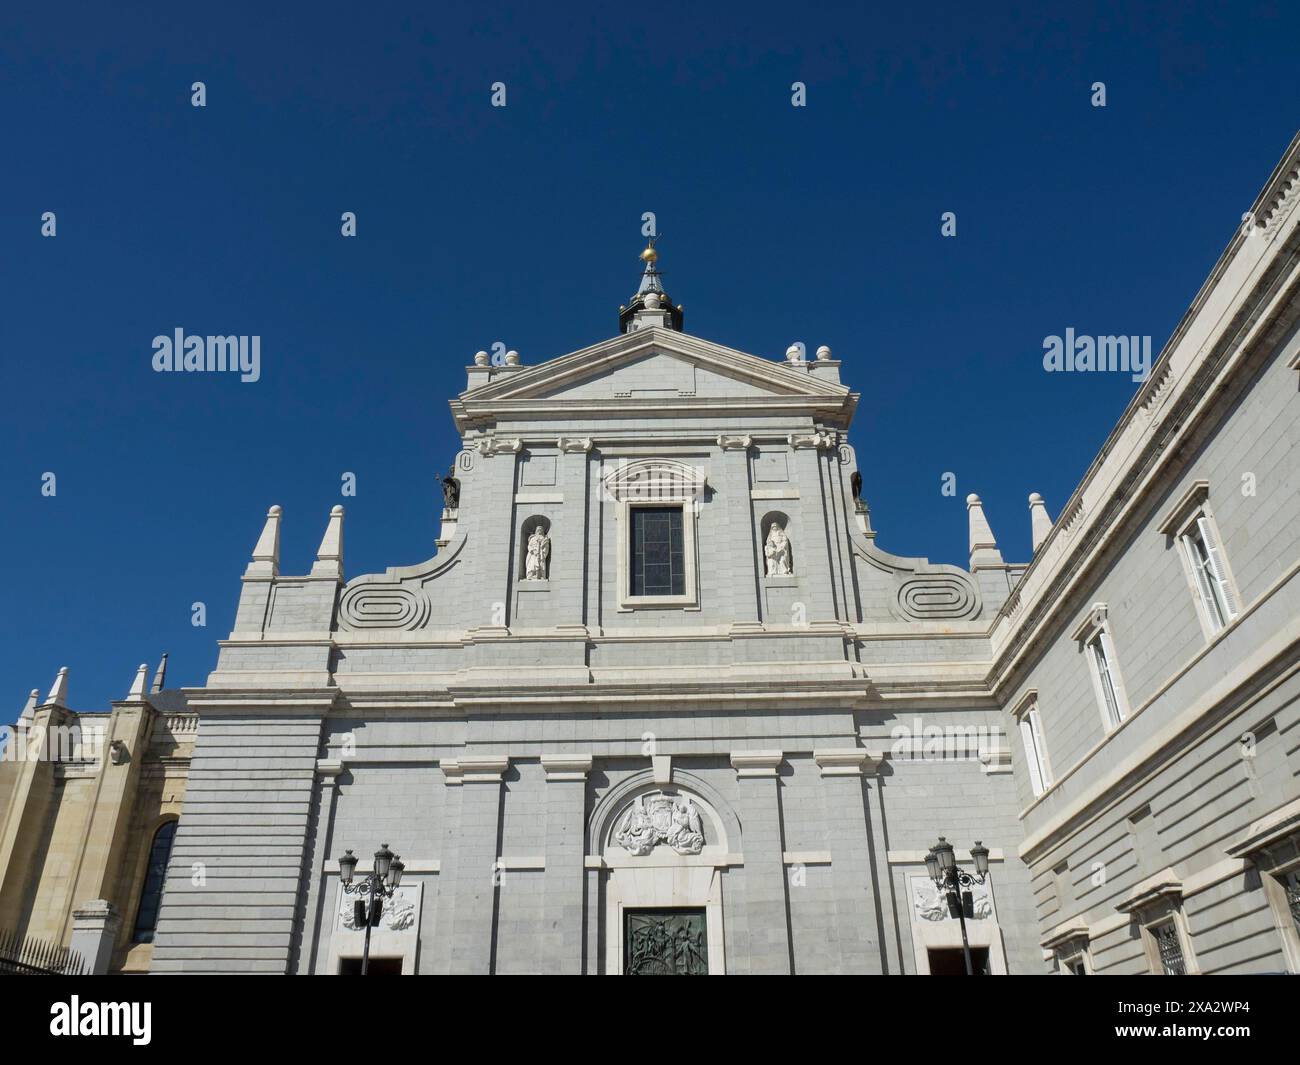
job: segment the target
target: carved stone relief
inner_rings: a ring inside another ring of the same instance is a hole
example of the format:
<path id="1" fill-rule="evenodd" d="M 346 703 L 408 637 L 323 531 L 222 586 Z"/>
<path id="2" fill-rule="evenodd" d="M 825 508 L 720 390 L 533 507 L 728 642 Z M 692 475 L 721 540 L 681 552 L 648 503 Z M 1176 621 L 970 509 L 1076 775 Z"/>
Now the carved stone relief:
<path id="1" fill-rule="evenodd" d="M 614 841 L 630 853 L 637 856 L 649 855 L 659 844 L 665 844 L 681 855 L 694 855 L 702 852 L 704 841 L 700 812 L 690 797 L 656 792 L 640 796 L 632 802 L 617 822 Z"/>

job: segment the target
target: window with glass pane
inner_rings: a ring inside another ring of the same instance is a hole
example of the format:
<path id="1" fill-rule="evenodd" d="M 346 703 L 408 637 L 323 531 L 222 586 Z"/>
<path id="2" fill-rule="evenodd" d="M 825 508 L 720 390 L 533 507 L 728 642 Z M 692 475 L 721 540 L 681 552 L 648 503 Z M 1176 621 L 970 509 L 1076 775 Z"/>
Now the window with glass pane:
<path id="1" fill-rule="evenodd" d="M 1116 726 L 1124 719 L 1114 677 L 1113 665 L 1107 652 L 1102 633 L 1098 633 L 1087 645 L 1093 657 L 1107 717 L 1112 728 Z"/>
<path id="2" fill-rule="evenodd" d="M 1186 971 L 1182 948 L 1176 926 L 1170 921 L 1154 927 L 1151 932 L 1155 940 L 1162 969 L 1165 975 L 1185 975 Z"/>
<path id="3" fill-rule="evenodd" d="M 683 540 L 683 512 L 681 507 L 633 507 L 631 511 L 631 567 L 630 594 L 635 597 L 685 595 L 685 576 Z"/>
<path id="4" fill-rule="evenodd" d="M 156 833 L 151 847 L 146 875 L 136 919 L 133 937 L 134 942 L 146 943 L 153 942 L 167 867 L 177 827 L 177 821 L 169 821 L 160 826 Z"/>
<path id="5" fill-rule="evenodd" d="M 1204 518 L 1200 518 L 1185 536 L 1198 587 L 1207 613 L 1215 630 L 1221 629 L 1233 618 L 1234 613 L 1228 593 L 1225 574 L 1217 558 L 1218 550 L 1213 538 L 1213 534 Z"/>

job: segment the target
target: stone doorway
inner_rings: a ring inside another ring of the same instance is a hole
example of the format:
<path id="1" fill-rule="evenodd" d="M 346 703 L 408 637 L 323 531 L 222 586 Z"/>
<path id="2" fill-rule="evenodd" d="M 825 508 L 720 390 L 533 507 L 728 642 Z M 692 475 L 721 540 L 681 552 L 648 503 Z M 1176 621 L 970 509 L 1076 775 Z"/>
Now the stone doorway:
<path id="1" fill-rule="evenodd" d="M 959 948 L 929 948 L 928 953 L 930 975 L 966 975 L 964 952 Z M 970 951 L 974 975 L 989 975 L 989 948 L 972 947 Z"/>

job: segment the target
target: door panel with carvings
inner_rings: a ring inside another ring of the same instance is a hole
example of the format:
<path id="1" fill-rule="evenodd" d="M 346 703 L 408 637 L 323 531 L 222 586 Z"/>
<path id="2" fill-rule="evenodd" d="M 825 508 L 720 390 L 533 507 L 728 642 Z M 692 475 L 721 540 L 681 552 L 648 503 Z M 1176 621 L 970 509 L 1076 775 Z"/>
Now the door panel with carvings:
<path id="1" fill-rule="evenodd" d="M 624 912 L 624 973 L 628 975 L 708 975 L 706 916 L 704 909 L 658 909 L 654 910 L 628 910 Z"/>

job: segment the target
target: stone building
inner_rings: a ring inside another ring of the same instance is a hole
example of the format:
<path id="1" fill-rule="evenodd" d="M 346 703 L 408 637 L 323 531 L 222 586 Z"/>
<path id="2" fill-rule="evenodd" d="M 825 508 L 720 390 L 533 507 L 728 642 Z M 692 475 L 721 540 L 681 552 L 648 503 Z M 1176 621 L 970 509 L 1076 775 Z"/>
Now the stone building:
<path id="1" fill-rule="evenodd" d="M 1299 141 L 1293 143 L 1058 520 L 1031 494 L 1032 560 L 1005 562 L 977 496 L 968 497 L 969 569 L 892 554 L 879 547 L 865 499 L 877 472 L 847 442 L 858 399 L 828 347 L 774 362 L 691 336 L 665 290 L 653 247 L 614 338 L 531 367 L 479 353 L 451 410 L 462 444 L 444 481 L 444 508 L 432 558 L 345 579 L 342 507 L 334 507 L 309 574 L 279 573 L 280 508 L 272 507 L 244 575 L 236 621 L 205 687 L 162 694 L 200 721 L 185 781 L 113 824 L 129 851 L 113 881 L 67 878 L 64 905 L 134 917 L 144 841 L 184 794 L 148 967 L 153 972 L 354 972 L 364 936 L 337 859 L 391 844 L 406 868 L 370 944 L 375 971 L 438 973 L 943 973 L 961 970 L 961 934 L 925 871 L 930 846 L 946 835 L 966 869 L 977 841 L 989 848 L 990 876 L 973 890 L 967 926 L 977 965 L 986 973 L 1300 972 L 1300 708 L 1300 461 Z M 54 862 L 35 852 L 58 798 L 2 822 L 0 916 L 37 917 L 10 867 Z M 141 677 L 114 720 L 154 717 Z M 110 965 L 133 963 L 119 931 Z"/>
<path id="2" fill-rule="evenodd" d="M 77 712 L 69 709 L 69 670 L 61 669 L 44 701 L 34 689 L 15 726 L 5 729 L 0 758 L 0 928 L 51 944 L 72 945 L 94 970 L 142 973 L 149 969 L 165 871 L 184 796 L 190 756 L 198 724 L 179 691 L 165 689 L 166 655 L 149 686 L 146 665 L 141 665 L 126 697 L 107 712 Z"/>

